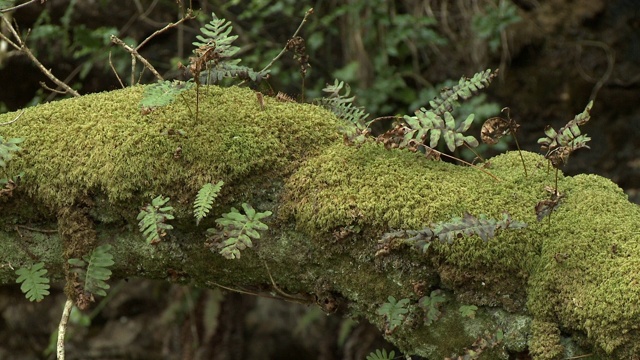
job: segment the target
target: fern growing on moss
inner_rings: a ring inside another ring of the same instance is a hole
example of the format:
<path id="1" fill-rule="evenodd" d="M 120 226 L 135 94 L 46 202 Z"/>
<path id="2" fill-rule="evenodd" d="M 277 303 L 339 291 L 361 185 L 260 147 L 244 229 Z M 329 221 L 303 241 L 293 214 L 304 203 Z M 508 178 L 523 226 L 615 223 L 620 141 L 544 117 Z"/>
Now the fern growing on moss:
<path id="1" fill-rule="evenodd" d="M 223 181 L 219 181 L 219 182 L 215 184 L 211 183 L 207 183 L 200 189 L 194 202 L 194 215 L 196 219 L 196 226 L 205 217 L 211 209 L 213 202 L 218 195 L 224 183 Z"/>
<path id="2" fill-rule="evenodd" d="M 240 59 L 233 59 L 233 56 L 241 49 L 231 44 L 238 38 L 238 35 L 229 35 L 233 29 L 231 23 L 224 19 L 220 19 L 212 12 L 212 20 L 199 30 L 202 34 L 195 37 L 199 40 L 192 43 L 196 48 L 194 51 L 195 57 L 191 57 L 189 69 L 194 76 L 196 83 L 200 84 L 202 82 L 201 75 L 206 69 L 205 79 L 217 83 L 224 78 L 239 78 L 258 82 L 267 76 L 268 71 L 262 72 L 257 72 L 250 68 L 245 66 L 239 65 Z"/>
<path id="3" fill-rule="evenodd" d="M 528 225 L 524 222 L 512 219 L 508 213 L 504 213 L 500 220 L 489 218 L 481 214 L 477 218 L 466 212 L 463 217 L 454 217 L 448 221 L 431 224 L 431 227 L 426 227 L 420 230 L 402 230 L 385 233 L 380 241 L 380 245 L 376 255 L 383 255 L 402 245 L 409 245 L 414 247 L 422 253 L 426 253 L 429 248 L 432 241 L 437 239 L 441 241 L 451 243 L 458 237 L 478 235 L 483 241 L 487 241 L 495 236 L 496 231 L 507 229 L 522 229 Z"/>
<path id="4" fill-rule="evenodd" d="M 425 311 L 425 316 L 424 321 L 427 326 L 438 320 L 442 314 L 440 310 L 441 305 L 446 301 L 446 299 L 441 290 L 433 290 L 429 296 L 425 296 L 420 299 L 418 303 L 421 308 Z"/>
<path id="5" fill-rule="evenodd" d="M 174 101 L 176 97 L 193 86 L 192 82 L 169 81 L 165 80 L 145 87 L 144 93 L 139 105 L 143 112 L 149 112 L 159 107 L 167 106 Z"/>
<path id="6" fill-rule="evenodd" d="M 368 132 L 368 126 L 365 121 L 369 116 L 362 107 L 356 107 L 354 104 L 355 96 L 349 97 L 351 91 L 350 86 L 342 81 L 335 79 L 333 85 L 328 85 L 322 89 L 328 95 L 319 100 L 318 103 L 335 114 L 339 118 L 346 122 L 344 133 L 349 139 L 361 141 Z"/>
<path id="7" fill-rule="evenodd" d="M 397 327 L 401 325 L 408 311 L 406 307 L 409 303 L 409 299 L 405 299 L 397 300 L 392 296 L 388 296 L 388 302 L 383 303 L 377 311 L 377 314 L 385 317 L 386 321 L 386 332 L 389 333 L 393 332 Z"/>
<path id="8" fill-rule="evenodd" d="M 253 247 L 252 239 L 256 240 L 260 238 L 260 231 L 268 230 L 268 226 L 259 220 L 266 218 L 271 215 L 272 211 L 258 212 L 249 204 L 243 203 L 242 206 L 244 213 L 243 215 L 238 209 L 232 207 L 230 212 L 223 214 L 221 218 L 216 219 L 216 223 L 222 227 L 222 231 L 212 228 L 206 231 L 214 236 L 206 244 L 213 250 L 214 248 L 219 249 L 219 253 L 227 259 L 235 259 L 240 258 L 240 252 L 248 247 Z"/>
<path id="9" fill-rule="evenodd" d="M 442 117 L 446 112 L 450 112 L 459 105 L 457 100 L 461 99 L 465 100 L 471 97 L 475 93 L 484 88 L 490 85 L 491 81 L 497 76 L 497 70 L 494 72 L 488 69 L 477 73 L 471 78 L 462 77 L 457 84 L 451 88 L 446 88 L 441 91 L 438 97 L 428 103 L 430 104 L 431 110 L 424 110 L 423 107 L 420 111 L 425 112 L 430 111 Z"/>
<path id="10" fill-rule="evenodd" d="M 11 138 L 6 140 L 0 135 L 0 167 L 5 168 L 7 161 L 11 160 L 16 152 L 18 152 L 22 149 L 16 144 L 20 144 L 25 139 L 19 138 Z"/>
<path id="11" fill-rule="evenodd" d="M 139 221 L 139 227 L 145 238 L 148 244 L 154 245 L 160 242 L 165 235 L 167 230 L 174 229 L 171 225 L 164 223 L 175 218 L 171 213 L 173 211 L 173 207 L 169 206 L 164 206 L 169 200 L 169 198 L 164 198 L 160 195 L 152 200 L 152 204 L 147 204 L 140 212 L 137 217 Z"/>
<path id="12" fill-rule="evenodd" d="M 44 299 L 45 295 L 49 295 L 50 282 L 49 278 L 45 276 L 48 270 L 44 268 L 44 262 L 40 262 L 29 266 L 22 267 L 16 270 L 17 278 L 15 282 L 21 284 L 21 290 L 29 301 L 34 301 L 38 302 Z"/>
<path id="13" fill-rule="evenodd" d="M 110 252 L 112 248 L 111 245 L 106 244 L 97 247 L 88 255 L 83 256 L 82 259 L 72 258 L 67 261 L 71 265 L 70 272 L 76 274 L 78 278 L 73 281 L 76 298 L 76 305 L 81 309 L 87 308 L 89 304 L 95 301 L 95 295 L 100 296 L 106 296 L 106 292 L 110 287 L 106 282 L 110 277 L 112 273 L 109 267 L 114 264 L 113 257 Z"/>
<path id="14" fill-rule="evenodd" d="M 368 356 L 367 354 L 366 360 L 393 360 L 395 357 L 395 352 L 393 351 L 389 351 L 391 352 L 387 353 L 386 349 L 377 349 L 373 352 L 371 352 Z"/>

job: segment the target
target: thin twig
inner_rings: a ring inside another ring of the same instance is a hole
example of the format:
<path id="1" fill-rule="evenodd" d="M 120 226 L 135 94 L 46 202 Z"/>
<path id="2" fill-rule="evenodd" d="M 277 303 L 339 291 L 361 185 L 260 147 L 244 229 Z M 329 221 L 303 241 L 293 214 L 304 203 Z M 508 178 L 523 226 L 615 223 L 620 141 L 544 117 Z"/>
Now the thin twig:
<path id="1" fill-rule="evenodd" d="M 163 28 L 156 31 L 144 40 L 134 49 L 139 50 L 144 46 L 144 45 L 154 37 L 159 34 L 169 29 L 179 25 L 185 21 L 188 20 L 196 18 L 191 9 L 188 9 L 186 14 L 179 21 L 172 23 L 168 24 Z"/>
<path id="2" fill-rule="evenodd" d="M 65 83 L 60 80 L 52 74 L 50 70 L 46 69 L 42 63 L 37 59 L 26 45 L 13 26 L 3 15 L 2 18 L 3 21 L 16 40 L 17 44 L 10 41 L 4 34 L 0 33 L 0 37 L 9 43 L 13 47 L 27 55 L 32 62 L 50 79 L 60 87 L 64 89 L 68 93 L 72 94 L 74 96 L 78 97 L 81 95 L 74 90 Z"/>
<path id="3" fill-rule="evenodd" d="M 58 330 L 57 349 L 57 360 L 64 360 L 65 358 L 64 339 L 66 331 L 68 321 L 71 309 L 73 305 L 73 301 L 69 298 L 67 298 L 64 307 Z"/>
<path id="4" fill-rule="evenodd" d="M 38 1 L 41 1 L 41 4 L 45 2 L 47 0 L 31 0 L 25 3 L 8 8 L 4 9 L 0 9 L 0 13 L 10 12 L 26 6 Z"/>
<path id="5" fill-rule="evenodd" d="M 479 170 L 495 179 L 497 181 L 502 181 L 501 179 L 482 168 L 478 166 L 464 160 L 437 150 L 430 148 L 429 147 L 430 150 L 435 152 L 439 154 L 438 155 L 447 157 L 453 160 L 459 161 L 478 170 Z"/>
<path id="6" fill-rule="evenodd" d="M 113 43 L 119 45 L 132 55 L 132 76 L 135 69 L 135 58 L 139 59 L 145 66 L 145 67 L 149 69 L 159 81 L 163 81 L 163 78 L 149 62 L 137 52 L 137 50 L 129 46 L 116 36 L 112 34 L 110 38 Z M 133 78 L 132 80 L 132 86 L 133 84 Z"/>
<path id="7" fill-rule="evenodd" d="M 39 83 L 40 86 L 46 90 L 47 90 L 53 93 L 62 94 L 62 95 L 66 94 L 66 91 L 63 91 L 55 89 L 52 88 L 47 85 L 46 84 L 45 82 L 41 81 Z"/>
<path id="8" fill-rule="evenodd" d="M 27 226 L 23 225 L 16 225 L 17 228 L 22 228 L 31 231 L 43 233 L 56 233 L 59 231 L 56 229 L 40 229 Z"/>
<path id="9" fill-rule="evenodd" d="M 21 117 L 25 110 L 23 110 L 12 120 L 4 123 L 0 123 L 0 126 L 3 126 L 8 125 L 16 121 Z"/>
<path id="10" fill-rule="evenodd" d="M 295 32 L 291 37 L 292 38 L 296 37 L 300 31 L 310 15 L 313 14 L 313 8 L 310 8 L 306 13 L 303 19 Z M 269 69 L 287 50 L 287 46 L 286 43 L 284 47 L 281 51 L 276 57 L 271 60 L 271 62 L 260 71 L 262 73 Z"/>
<path id="11" fill-rule="evenodd" d="M 116 77 L 120 84 L 122 88 L 126 88 L 125 87 L 114 66 L 112 62 L 112 54 L 110 50 L 109 55 L 109 64 Z"/>

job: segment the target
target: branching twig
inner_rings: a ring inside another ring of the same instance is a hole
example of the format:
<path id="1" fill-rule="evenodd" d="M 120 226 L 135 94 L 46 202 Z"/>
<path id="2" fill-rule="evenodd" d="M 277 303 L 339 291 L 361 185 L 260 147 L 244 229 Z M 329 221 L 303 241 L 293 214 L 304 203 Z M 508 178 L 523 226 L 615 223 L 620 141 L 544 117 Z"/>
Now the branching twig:
<path id="1" fill-rule="evenodd" d="M 188 20 L 196 18 L 191 9 L 188 9 L 186 14 L 179 20 L 173 23 L 168 24 L 163 28 L 156 31 L 144 40 L 134 49 L 139 50 L 147 43 L 147 42 L 157 35 L 169 29 L 179 25 L 185 21 Z"/>
<path id="2" fill-rule="evenodd" d="M 298 34 L 302 27 L 306 22 L 308 18 L 312 13 L 313 15 L 313 8 L 310 8 L 306 13 L 303 19 L 295 32 L 291 37 L 291 38 L 295 38 Z M 261 70 L 260 73 L 263 73 L 271 67 L 287 50 L 287 45 L 285 45 L 283 49 L 281 51 L 276 57 L 272 59 L 270 63 Z"/>
<path id="3" fill-rule="evenodd" d="M 149 69 L 159 81 L 163 81 L 164 79 L 148 61 L 137 52 L 137 50 L 129 46 L 116 36 L 112 34 L 110 38 L 113 43 L 119 45 L 132 55 L 132 77 L 135 70 L 135 58 L 139 59 L 145 66 L 145 67 Z"/>
<path id="4" fill-rule="evenodd" d="M 126 88 L 125 87 L 114 66 L 111 59 L 111 50 L 109 53 L 109 64 L 116 77 L 120 84 L 122 88 Z"/>
<path id="5" fill-rule="evenodd" d="M 64 89 L 68 93 L 72 94 L 74 96 L 78 97 L 81 95 L 74 90 L 65 83 L 60 80 L 52 74 L 50 70 L 46 69 L 42 63 L 37 59 L 26 45 L 13 26 L 3 15 L 2 20 L 15 38 L 17 43 L 12 42 L 9 38 L 4 35 L 5 34 L 0 33 L 0 38 L 6 41 L 6 42 L 17 50 L 22 52 L 27 55 L 32 62 L 50 79 L 60 87 Z"/>

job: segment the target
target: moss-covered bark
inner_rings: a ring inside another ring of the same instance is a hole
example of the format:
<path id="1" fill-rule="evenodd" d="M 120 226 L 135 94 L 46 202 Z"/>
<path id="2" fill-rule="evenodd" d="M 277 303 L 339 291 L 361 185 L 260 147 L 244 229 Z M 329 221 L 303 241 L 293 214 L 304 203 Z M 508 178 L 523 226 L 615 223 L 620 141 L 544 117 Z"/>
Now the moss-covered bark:
<path id="1" fill-rule="evenodd" d="M 299 301 L 316 302 L 328 312 L 340 307 L 385 329 L 385 318 L 375 313 L 388 296 L 410 299 L 408 317 L 387 336 L 405 351 L 439 359 L 472 348 L 477 338 L 493 339 L 500 329 L 504 337 L 495 348 L 483 350 L 486 358 L 504 358 L 507 352 L 523 351 L 528 345 L 539 359 L 563 356 L 562 334 L 574 335 L 593 352 L 624 359 L 639 352 L 640 289 L 637 278 L 640 267 L 639 234 L 635 229 L 640 213 L 613 182 L 596 176 L 560 177 L 559 190 L 566 196 L 549 221 L 537 222 L 534 206 L 549 195 L 544 188 L 555 183 L 542 156 L 524 153 L 530 175 L 525 177 L 517 152 L 492 158 L 486 169 L 502 180 L 498 181 L 475 169 L 426 160 L 418 154 L 402 151 L 389 151 L 374 143 L 346 147 L 337 131 L 339 121 L 322 109 L 309 105 L 282 103 L 268 98 L 263 111 L 251 90 L 208 88 L 200 98 L 199 120 L 194 120 L 195 101 L 178 99 L 172 105 L 143 116 L 137 106 L 143 89 L 136 87 L 28 108 L 16 123 L 0 128 L 3 137 L 25 137 L 22 155 L 9 163 L 9 173 L 25 172 L 19 187 L 11 197 L 0 198 L 0 244 L 2 264 L 17 267 L 41 260 L 55 277 L 64 277 L 64 261 L 99 244 L 108 243 L 114 246 L 114 276 L 155 278 L 207 287 L 222 286 L 250 292 L 287 292 Z M 393 229 L 417 229 L 467 213 L 498 217 L 504 212 L 529 225 L 526 229 L 501 231 L 486 243 L 476 236 L 457 239 L 453 244 L 433 243 L 425 255 L 402 248 L 376 258 L 380 236 Z M 222 212 L 247 201 L 260 211 L 273 211 L 268 230 L 252 249 L 244 250 L 240 260 L 228 260 L 204 247 L 205 231 Z M 135 218 L 141 206 L 159 194 L 170 197 L 177 213 L 173 231 L 157 247 L 147 245 L 138 231 Z M 206 181 L 226 181 L 210 217 L 197 228 L 189 210 L 197 191 Z M 427 326 L 417 301 L 437 288 L 443 290 L 446 301 L 437 320 Z M 475 319 L 464 316 L 458 311 L 461 304 L 479 306 Z M 10 266 L 1 266 L 0 282 L 16 281 Z M 0 123 L 12 119 L 15 114 L 0 115 Z"/>

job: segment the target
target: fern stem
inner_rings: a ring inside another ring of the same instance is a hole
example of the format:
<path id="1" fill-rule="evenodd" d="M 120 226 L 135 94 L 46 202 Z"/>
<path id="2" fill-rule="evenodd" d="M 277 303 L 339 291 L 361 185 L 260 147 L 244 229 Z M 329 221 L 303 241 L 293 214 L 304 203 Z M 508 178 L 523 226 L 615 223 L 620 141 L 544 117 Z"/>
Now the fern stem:
<path id="1" fill-rule="evenodd" d="M 63 313 L 61 319 L 58 330 L 57 349 L 57 360 L 64 360 L 65 358 L 64 339 L 66 331 L 68 321 L 70 314 L 71 309 L 73 305 L 71 298 L 67 298 L 63 309 Z"/>
<path id="2" fill-rule="evenodd" d="M 478 166 L 456 157 L 436 150 L 431 148 L 428 148 L 431 150 L 437 153 L 441 156 L 444 156 L 449 158 L 453 160 L 459 161 L 478 170 L 479 170 L 493 178 L 497 181 L 502 181 L 501 179 L 487 171 L 481 167 Z"/>
<path id="3" fill-rule="evenodd" d="M 303 19 L 299 25 L 297 29 L 291 37 L 292 38 L 296 37 L 303 26 L 307 21 L 308 17 L 312 14 L 313 14 L 313 8 L 310 8 L 306 13 Z M 261 70 L 260 73 L 264 73 L 267 70 L 287 51 L 287 45 L 284 46 L 284 47 L 278 55 L 270 61 L 270 63 Z"/>
<path id="4" fill-rule="evenodd" d="M 526 166 L 523 155 L 522 154 L 521 148 L 520 148 L 516 133 L 511 128 L 511 133 L 513 134 L 516 145 L 522 162 L 524 171 L 525 172 L 525 176 L 528 177 L 528 174 Z"/>

